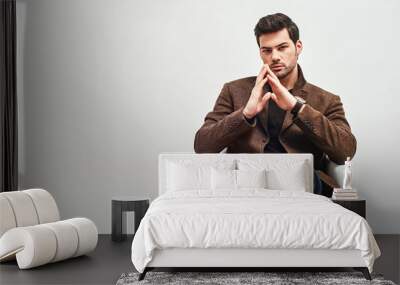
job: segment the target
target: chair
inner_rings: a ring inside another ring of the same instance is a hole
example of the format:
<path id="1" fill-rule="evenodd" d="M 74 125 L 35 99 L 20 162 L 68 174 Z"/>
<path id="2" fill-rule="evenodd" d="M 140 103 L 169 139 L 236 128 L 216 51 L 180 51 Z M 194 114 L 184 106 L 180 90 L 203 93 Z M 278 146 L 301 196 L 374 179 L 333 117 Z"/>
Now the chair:
<path id="1" fill-rule="evenodd" d="M 345 169 L 345 165 L 339 165 L 331 161 L 329 161 L 326 170 L 328 175 L 333 178 L 336 182 L 338 187 L 340 188 L 343 187 L 343 182 Z"/>
<path id="2" fill-rule="evenodd" d="M 95 249 L 98 238 L 98 232 L 94 223 L 90 220 L 86 218 L 76 218 L 60 221 L 59 211 L 56 202 L 52 196 L 48 191 L 41 189 L 29 189 L 29 190 L 6 192 L 0 193 L 0 262 L 12 260 L 16 259 L 20 269 L 27 269 L 62 260 L 83 255 Z"/>

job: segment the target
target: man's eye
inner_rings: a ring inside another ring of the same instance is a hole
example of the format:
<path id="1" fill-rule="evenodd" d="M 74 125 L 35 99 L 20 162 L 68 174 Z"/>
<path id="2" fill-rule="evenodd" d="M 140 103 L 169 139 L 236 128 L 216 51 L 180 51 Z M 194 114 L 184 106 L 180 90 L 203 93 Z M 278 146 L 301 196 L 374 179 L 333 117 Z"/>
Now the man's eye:
<path id="1" fill-rule="evenodd" d="M 267 54 L 271 53 L 271 50 L 263 50 L 263 52 Z"/>
<path id="2" fill-rule="evenodd" d="M 287 48 L 287 46 L 283 46 L 279 47 L 279 50 L 283 50 Z"/>

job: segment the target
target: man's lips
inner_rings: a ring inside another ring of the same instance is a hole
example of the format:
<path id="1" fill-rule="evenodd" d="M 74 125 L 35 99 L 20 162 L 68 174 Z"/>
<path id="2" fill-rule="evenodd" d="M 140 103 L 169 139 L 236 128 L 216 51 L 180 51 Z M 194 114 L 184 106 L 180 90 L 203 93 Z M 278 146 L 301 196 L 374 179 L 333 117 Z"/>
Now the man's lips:
<path id="1" fill-rule="evenodd" d="M 279 69 L 284 68 L 284 65 L 272 65 L 271 68 L 271 69 L 275 70 L 273 69 Z"/>

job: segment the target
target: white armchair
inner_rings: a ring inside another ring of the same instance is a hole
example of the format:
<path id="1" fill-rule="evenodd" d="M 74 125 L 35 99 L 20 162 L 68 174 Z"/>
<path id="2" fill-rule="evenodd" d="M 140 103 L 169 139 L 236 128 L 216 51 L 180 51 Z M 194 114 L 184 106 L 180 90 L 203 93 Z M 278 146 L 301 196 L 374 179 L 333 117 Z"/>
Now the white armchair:
<path id="1" fill-rule="evenodd" d="M 60 221 L 59 211 L 56 202 L 50 193 L 42 189 L 28 189 L 30 190 L 5 192 L 0 193 L 0 262 L 16 259 L 20 269 L 26 269 L 82 255 L 94 250 L 97 244 L 98 236 L 98 232 L 94 223 L 90 220 L 86 218 L 76 218 Z"/>
<path id="2" fill-rule="evenodd" d="M 331 161 L 330 160 L 327 166 L 327 174 L 335 180 L 339 187 L 343 187 L 343 181 L 344 177 L 345 165 L 339 165 Z"/>

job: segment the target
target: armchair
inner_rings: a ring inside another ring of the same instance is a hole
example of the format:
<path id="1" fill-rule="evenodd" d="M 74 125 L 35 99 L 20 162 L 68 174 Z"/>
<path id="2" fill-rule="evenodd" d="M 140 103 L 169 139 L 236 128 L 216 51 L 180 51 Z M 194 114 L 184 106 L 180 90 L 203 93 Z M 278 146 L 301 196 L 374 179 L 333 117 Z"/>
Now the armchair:
<path id="1" fill-rule="evenodd" d="M 76 218 L 60 221 L 59 211 L 56 202 L 50 193 L 42 189 L 28 189 L 30 190 L 5 192 L 0 193 L 0 262 L 16 259 L 20 269 L 26 269 L 82 255 L 94 250 L 97 244 L 98 236 L 98 232 L 94 223 L 90 220 L 86 218 Z"/>

